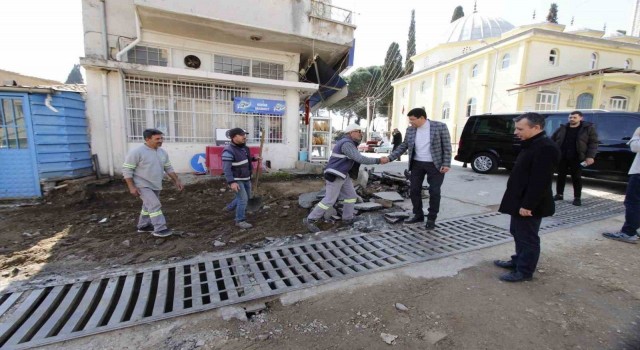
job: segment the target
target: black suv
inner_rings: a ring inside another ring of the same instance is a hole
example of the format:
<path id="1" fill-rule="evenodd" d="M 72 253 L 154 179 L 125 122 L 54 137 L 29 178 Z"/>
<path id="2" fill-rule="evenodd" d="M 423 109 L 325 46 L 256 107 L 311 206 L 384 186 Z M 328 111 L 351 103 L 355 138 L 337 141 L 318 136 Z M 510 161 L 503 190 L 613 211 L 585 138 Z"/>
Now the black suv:
<path id="1" fill-rule="evenodd" d="M 467 120 L 459 141 L 458 150 L 455 159 L 461 162 L 470 163 L 475 172 L 486 174 L 494 171 L 499 167 L 511 169 L 520 150 L 520 141 L 514 134 L 514 124 L 513 119 L 522 113 L 512 114 L 488 114 L 472 116 Z M 640 124 L 640 113 L 596 111 L 583 111 L 585 121 L 592 122 L 595 126 L 599 139 L 598 151 L 593 165 L 583 168 L 583 176 L 618 179 L 625 179 L 635 156 L 626 144 Z M 548 136 L 552 135 L 558 128 L 562 124 L 568 123 L 568 116 L 571 111 L 561 112 L 537 112 L 546 117 L 545 130 Z"/>

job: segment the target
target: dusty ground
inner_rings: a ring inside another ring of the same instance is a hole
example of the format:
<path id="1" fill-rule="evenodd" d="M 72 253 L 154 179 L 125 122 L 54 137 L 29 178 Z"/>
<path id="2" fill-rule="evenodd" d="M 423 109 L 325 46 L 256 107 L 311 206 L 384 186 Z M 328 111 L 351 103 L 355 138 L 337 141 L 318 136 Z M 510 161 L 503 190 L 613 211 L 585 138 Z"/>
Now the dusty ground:
<path id="1" fill-rule="evenodd" d="M 58 191 L 32 206 L 18 207 L 8 204 L 0 208 L 0 275 L 5 278 L 30 278 L 50 271 L 60 273 L 163 260 L 176 260 L 191 257 L 197 254 L 259 245 L 268 237 L 278 238 L 307 232 L 301 221 L 308 213 L 307 209 L 299 208 L 297 201 L 300 193 L 320 190 L 324 182 L 318 179 L 272 178 L 262 182 L 258 188 L 266 208 L 248 216 L 248 221 L 256 226 L 248 230 L 240 230 L 234 226 L 234 214 L 222 210 L 234 197 L 222 181 L 210 179 L 189 185 L 180 193 L 171 184 L 165 182 L 161 198 L 168 226 L 180 233 L 165 239 L 137 232 L 135 227 L 142 202 L 129 194 L 123 182 L 114 182 L 102 185 L 93 185 L 88 188 L 69 187 Z M 216 240 L 226 244 L 218 247 L 212 244 Z"/>
<path id="2" fill-rule="evenodd" d="M 245 320 L 224 321 L 220 315 L 234 307 L 186 316 L 51 345 L 45 349 L 169 349 L 173 350 L 218 349 L 458 349 L 640 349 L 640 271 L 638 267 L 640 246 L 602 239 L 600 232 L 621 226 L 622 218 L 618 217 L 543 235 L 543 255 L 534 281 L 515 285 L 499 282 L 496 277 L 504 271 L 491 265 L 491 259 L 508 257 L 513 248 L 511 243 L 291 293 L 266 300 L 267 308 Z M 168 187 L 163 193 L 164 210 L 171 227 L 184 233 L 166 240 L 132 232 L 140 205 L 137 199 L 128 195 L 120 182 L 83 192 L 68 188 L 47 199 L 43 204 L 20 208 L 5 206 L 0 209 L 0 282 L 35 278 L 50 274 L 61 275 L 120 266 L 188 258 L 204 251 L 212 252 L 259 245 L 268 237 L 280 238 L 306 232 L 300 222 L 308 211 L 297 206 L 297 194 L 320 189 L 323 182 L 317 179 L 282 179 L 263 183 L 262 194 L 269 208 L 249 217 L 256 229 L 240 231 L 232 227 L 233 215 L 222 213 L 222 206 L 233 197 L 219 181 L 208 181 L 191 185 L 181 194 Z M 381 337 L 382 333 L 398 337 L 388 346 Z M 212 243 L 216 239 L 226 243 L 224 247 L 214 247 Z M 393 306 L 398 302 L 409 309 L 401 312 Z M 474 193 L 460 190 L 468 197 Z"/>
<path id="3" fill-rule="evenodd" d="M 504 271 L 491 265 L 490 259 L 508 254 L 512 248 L 510 244 L 429 262 L 406 268 L 359 278 L 302 292 L 267 302 L 269 308 L 245 321 L 224 321 L 213 311 L 99 335 L 46 347 L 51 350 L 96 348 L 110 349 L 388 349 L 640 349 L 640 272 L 637 268 L 639 247 L 602 239 L 596 231 L 604 229 L 606 223 L 592 225 L 582 233 L 566 231 L 544 235 L 543 242 L 545 248 L 535 282 L 508 284 L 497 281 L 497 276 Z M 381 337 L 382 332 L 397 337 L 391 345 L 386 344 Z M 393 306 L 398 303 L 405 305 L 409 311 L 400 311 Z"/>

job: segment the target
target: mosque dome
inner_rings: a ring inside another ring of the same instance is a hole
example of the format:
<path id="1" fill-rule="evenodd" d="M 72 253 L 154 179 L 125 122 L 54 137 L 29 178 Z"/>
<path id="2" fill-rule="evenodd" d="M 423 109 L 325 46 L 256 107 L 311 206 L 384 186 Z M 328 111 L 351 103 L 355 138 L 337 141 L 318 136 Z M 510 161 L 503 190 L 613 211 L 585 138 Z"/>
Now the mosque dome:
<path id="1" fill-rule="evenodd" d="M 448 30 L 444 41 L 449 43 L 472 40 L 479 40 L 487 38 L 496 37 L 514 28 L 512 24 L 501 18 L 484 16 L 475 11 L 472 14 L 462 17 L 451 23 Z"/>

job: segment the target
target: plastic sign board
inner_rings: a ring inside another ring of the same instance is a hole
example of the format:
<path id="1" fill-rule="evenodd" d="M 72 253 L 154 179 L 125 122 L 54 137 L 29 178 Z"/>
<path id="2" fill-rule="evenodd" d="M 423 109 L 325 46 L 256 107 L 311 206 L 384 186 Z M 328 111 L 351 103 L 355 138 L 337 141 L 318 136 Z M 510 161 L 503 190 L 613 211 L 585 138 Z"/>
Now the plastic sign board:
<path id="1" fill-rule="evenodd" d="M 238 97 L 234 97 L 234 102 L 233 106 L 235 114 L 236 113 L 267 114 L 272 115 L 276 115 L 281 116 L 285 114 L 286 110 L 286 105 L 285 101 L 281 100 L 272 100 L 249 98 Z"/>
<path id="2" fill-rule="evenodd" d="M 190 165 L 193 171 L 197 173 L 205 173 L 207 172 L 206 161 L 206 154 L 204 153 L 199 153 L 197 154 L 196 154 L 191 158 Z"/>

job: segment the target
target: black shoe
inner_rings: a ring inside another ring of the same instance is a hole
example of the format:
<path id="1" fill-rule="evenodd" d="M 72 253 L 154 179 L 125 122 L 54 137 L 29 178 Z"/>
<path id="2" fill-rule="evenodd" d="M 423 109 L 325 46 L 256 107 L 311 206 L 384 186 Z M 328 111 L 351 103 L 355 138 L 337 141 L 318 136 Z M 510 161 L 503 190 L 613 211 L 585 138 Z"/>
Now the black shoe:
<path id="1" fill-rule="evenodd" d="M 405 218 L 404 224 L 412 224 L 422 222 L 424 222 L 424 217 L 421 217 L 413 216 L 406 219 Z"/>
<path id="2" fill-rule="evenodd" d="M 507 273 L 500 276 L 499 278 L 501 281 L 510 282 L 517 282 L 530 281 L 532 280 L 532 276 L 528 276 L 528 277 L 517 271 L 513 271 L 508 273 Z"/>
<path id="3" fill-rule="evenodd" d="M 153 225 L 150 224 L 143 227 L 137 228 L 137 232 L 140 233 L 150 233 L 154 231 L 154 229 Z"/>
<path id="4" fill-rule="evenodd" d="M 563 200 L 563 195 L 561 194 L 556 194 L 553 198 L 554 201 Z"/>
<path id="5" fill-rule="evenodd" d="M 573 202 L 571 203 L 575 206 L 581 206 L 582 204 L 581 199 L 579 198 L 574 198 Z"/>
<path id="6" fill-rule="evenodd" d="M 435 229 L 436 225 L 435 224 L 435 220 L 427 220 L 425 227 L 426 230 L 431 230 Z"/>
<path id="7" fill-rule="evenodd" d="M 511 260 L 494 260 L 493 262 L 496 266 L 507 269 L 514 269 L 516 268 L 516 264 Z"/>

